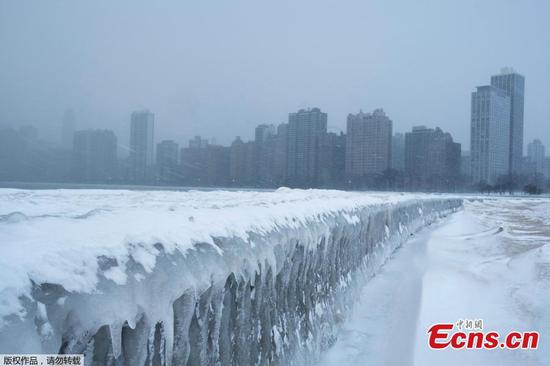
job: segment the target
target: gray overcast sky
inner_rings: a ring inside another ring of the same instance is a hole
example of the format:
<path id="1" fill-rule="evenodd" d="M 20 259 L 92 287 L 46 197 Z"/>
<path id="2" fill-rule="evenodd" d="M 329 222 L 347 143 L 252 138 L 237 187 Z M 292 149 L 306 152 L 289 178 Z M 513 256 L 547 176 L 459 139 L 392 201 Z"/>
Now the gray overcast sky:
<path id="1" fill-rule="evenodd" d="M 344 129 L 347 113 L 383 107 L 394 122 L 394 131 L 407 131 L 414 125 L 440 126 L 469 148 L 470 94 L 477 85 L 489 84 L 489 77 L 509 65 L 526 76 L 525 143 L 538 136 L 550 148 L 550 0 L 367 1 L 282 0 L 269 2 L 256 0 L 206 1 L 42 1 L 0 0 L 0 125 L 35 124 L 44 138 L 57 139 L 62 112 L 69 107 L 75 108 L 80 127 L 112 128 L 126 144 L 131 110 L 146 107 L 156 114 L 156 139 L 174 138 L 181 143 L 197 133 L 226 145 L 237 135 L 252 139 L 255 124 L 286 122 L 288 113 L 300 108 L 317 106 L 328 113 L 329 130 Z"/>

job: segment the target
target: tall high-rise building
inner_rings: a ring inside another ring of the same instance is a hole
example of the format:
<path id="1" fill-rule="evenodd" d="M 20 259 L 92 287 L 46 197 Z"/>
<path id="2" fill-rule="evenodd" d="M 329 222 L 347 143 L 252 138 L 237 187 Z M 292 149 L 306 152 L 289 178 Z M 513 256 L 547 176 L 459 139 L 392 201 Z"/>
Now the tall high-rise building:
<path id="1" fill-rule="evenodd" d="M 189 148 L 204 148 L 208 146 L 209 145 L 209 141 L 208 140 L 203 138 L 200 136 L 195 136 L 193 139 L 189 140 Z"/>
<path id="2" fill-rule="evenodd" d="M 61 130 L 61 147 L 69 150 L 73 148 L 73 142 L 74 134 L 76 130 L 76 117 L 75 112 L 71 109 L 67 109 L 64 113 L 62 121 Z"/>
<path id="3" fill-rule="evenodd" d="M 536 139 L 527 145 L 527 155 L 530 162 L 534 164 L 535 172 L 538 173 L 544 174 L 545 166 L 544 168 L 545 160 L 545 147 L 539 139 Z"/>
<path id="4" fill-rule="evenodd" d="M 260 124 L 262 125 L 258 125 L 255 129 L 255 143 L 258 144 L 264 143 L 269 137 L 274 135 L 276 134 L 276 130 L 274 125 L 270 124 Z"/>
<path id="5" fill-rule="evenodd" d="M 472 182 L 476 184 L 482 182 L 494 184 L 500 176 L 509 173 L 510 155 L 510 128 L 511 98 L 505 90 L 491 86 L 480 86 L 472 93 L 471 100 L 471 168 Z"/>
<path id="6" fill-rule="evenodd" d="M 146 110 L 132 112 L 131 118 L 130 139 L 130 179 L 135 182 L 145 182 L 151 179 L 151 172 L 154 162 L 154 114 Z"/>
<path id="7" fill-rule="evenodd" d="M 205 185 L 206 177 L 205 171 L 206 151 L 207 146 L 202 147 L 191 142 L 194 140 L 190 140 L 189 147 L 180 148 L 180 163 L 183 183 L 187 185 Z"/>
<path id="8" fill-rule="evenodd" d="M 404 172 L 405 168 L 405 137 L 403 133 L 395 133 L 392 138 L 392 143 L 391 166 L 392 168 L 399 171 Z"/>
<path id="9" fill-rule="evenodd" d="M 179 146 L 175 141 L 171 140 L 164 140 L 157 144 L 156 159 L 157 166 L 158 172 L 158 179 L 163 182 L 173 182 L 177 181 L 179 176 L 178 169 L 178 162 Z"/>
<path id="10" fill-rule="evenodd" d="M 405 171 L 408 187 L 415 189 L 443 190 L 454 189 L 459 185 L 459 181 L 461 161 L 461 145 L 453 141 L 452 136 L 448 133 L 443 132 L 440 128 L 431 129 L 424 126 L 417 126 L 405 135 Z"/>
<path id="11" fill-rule="evenodd" d="M 550 157 L 545 157 L 543 165 L 543 175 L 546 177 L 544 178 L 550 179 Z"/>
<path id="12" fill-rule="evenodd" d="M 324 135 L 321 140 L 320 150 L 319 183 L 320 186 L 329 187 L 344 184 L 345 172 L 345 157 L 346 137 L 342 132 L 338 134 L 331 132 Z"/>
<path id="13" fill-rule="evenodd" d="M 250 186 L 256 184 L 257 172 L 257 165 L 255 143 L 253 142 L 243 142 L 241 138 L 237 135 L 230 148 L 230 177 L 232 185 L 241 186 Z"/>
<path id="14" fill-rule="evenodd" d="M 226 186 L 231 184 L 230 175 L 230 154 L 231 148 L 216 145 L 208 143 L 199 137 L 194 140 L 190 140 L 188 148 L 181 148 L 180 161 L 182 176 L 182 183 L 195 186 Z"/>
<path id="15" fill-rule="evenodd" d="M 302 109 L 295 113 L 289 113 L 287 155 L 287 172 L 286 177 L 288 184 L 296 186 L 313 186 L 317 184 L 317 177 L 319 170 L 320 146 L 321 138 L 327 131 L 327 114 L 322 112 L 318 107 L 306 110 Z"/>
<path id="16" fill-rule="evenodd" d="M 471 159 L 470 152 L 468 151 L 462 151 L 461 158 L 461 173 L 467 182 L 471 182 Z"/>
<path id="17" fill-rule="evenodd" d="M 346 163 L 345 172 L 349 180 L 368 178 L 380 175 L 391 166 L 392 121 L 388 118 L 383 109 L 377 109 L 372 113 L 365 113 L 361 112 L 355 115 L 349 114 L 347 118 Z"/>
<path id="18" fill-rule="evenodd" d="M 521 166 L 523 155 L 524 114 L 524 100 L 525 80 L 524 76 L 520 75 L 510 68 L 503 68 L 500 74 L 491 77 L 491 85 L 500 89 L 505 90 L 510 98 L 509 135 L 509 173 L 519 173 L 521 170 Z"/>
<path id="19" fill-rule="evenodd" d="M 230 183 L 230 147 L 228 147 L 210 144 L 209 146 L 204 149 L 206 153 L 205 167 L 206 179 L 206 185 L 211 186 L 228 186 Z"/>
<path id="20" fill-rule="evenodd" d="M 274 185 L 275 178 L 274 174 L 276 139 L 276 129 L 274 125 L 270 124 L 260 124 L 255 129 L 255 138 L 254 145 L 255 153 L 256 177 L 257 185 L 266 187 L 270 187 Z"/>
<path id="21" fill-rule="evenodd" d="M 73 177 L 76 181 L 83 182 L 93 182 L 100 183 L 111 182 L 116 179 L 117 173 L 117 139 L 114 133 L 109 130 L 84 130 L 75 132 L 73 147 Z"/>

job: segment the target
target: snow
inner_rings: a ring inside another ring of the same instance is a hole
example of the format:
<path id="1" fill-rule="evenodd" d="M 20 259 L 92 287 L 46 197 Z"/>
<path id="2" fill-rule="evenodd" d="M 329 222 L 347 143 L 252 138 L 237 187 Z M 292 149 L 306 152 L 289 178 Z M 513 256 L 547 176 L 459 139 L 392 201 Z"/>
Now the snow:
<path id="1" fill-rule="evenodd" d="M 466 201 L 464 210 L 451 216 L 432 229 L 422 233 L 399 249 L 381 270 L 362 290 L 361 299 L 341 331 L 335 345 L 324 354 L 321 365 L 417 365 L 546 365 L 550 357 L 550 231 L 548 224 L 550 217 L 550 200 L 546 198 L 486 198 Z M 454 323 L 460 319 L 483 319 L 483 328 L 488 331 L 495 330 L 505 334 L 512 330 L 526 331 L 533 330 L 541 332 L 541 341 L 537 350 L 429 350 L 426 330 L 435 323 Z"/>
<path id="2" fill-rule="evenodd" d="M 59 351 L 61 337 L 70 340 L 67 351 L 80 351 L 79 346 L 89 341 L 81 336 L 99 333 L 104 325 L 110 338 L 96 339 L 97 349 L 111 350 L 110 356 L 123 357 L 124 349 L 142 350 L 132 355 L 138 361 L 150 356 L 152 340 L 159 338 L 173 364 L 185 364 L 187 359 L 208 363 L 239 342 L 235 356 L 239 362 L 275 362 L 293 356 L 305 363 L 317 363 L 316 355 L 337 339 L 336 343 L 322 355 L 321 365 L 506 365 L 543 365 L 550 357 L 550 232 L 550 202 L 549 198 L 465 197 L 465 209 L 424 230 L 419 229 L 456 209 L 456 200 L 449 195 L 342 192 L 322 190 L 295 190 L 284 188 L 275 192 L 201 191 L 172 192 L 88 190 L 0 190 L 0 351 L 37 353 Z M 538 351 L 429 351 L 426 330 L 435 323 L 466 319 L 484 319 L 484 329 L 506 332 L 513 330 L 536 330 L 542 334 Z M 393 253 L 414 232 L 414 237 Z M 212 346 L 207 339 L 220 340 Z M 362 299 L 355 305 L 357 292 Z M 300 355 L 299 348 L 310 355 Z M 252 335 L 241 330 L 252 329 Z"/>
<path id="3" fill-rule="evenodd" d="M 68 291 L 93 292 L 97 284 L 97 257 L 102 256 L 116 259 L 119 266 L 110 268 L 104 275 L 118 284 L 126 283 L 125 265 L 130 256 L 150 273 L 154 267 L 158 251 L 153 245 L 161 242 L 167 252 L 179 251 L 185 252 L 198 242 L 209 243 L 221 253 L 211 237 L 237 237 L 248 240 L 248 232 L 268 232 L 279 226 L 296 226 L 310 220 L 316 220 L 316 215 L 329 215 L 342 211 L 350 211 L 368 205 L 387 203 L 393 204 L 419 197 L 416 195 L 370 194 L 317 190 L 293 190 L 284 188 L 274 192 L 261 192 L 193 191 L 183 192 L 83 190 L 24 190 L 0 189 L 0 242 L 2 246 L 0 281 L 0 317 L 22 311 L 16 297 L 30 294 L 29 279 L 39 283 L 46 282 L 60 284 Z M 352 224 L 358 219 L 346 214 L 346 219 Z"/>
<path id="4" fill-rule="evenodd" d="M 359 271 L 370 276 L 411 233 L 458 208 L 462 201 L 444 196 L 416 194 L 374 193 L 281 189 L 274 192 L 199 191 L 171 192 L 87 190 L 24 190 L 2 189 L 0 193 L 0 241 L 2 248 L 0 280 L 0 352 L 57 352 L 64 338 L 63 351 L 77 353 L 88 350 L 98 357 L 130 357 L 139 363 L 152 355 L 151 340 L 158 339 L 166 346 L 166 352 L 155 356 L 173 358 L 175 365 L 190 360 L 209 363 L 216 357 L 234 357 L 224 352 L 239 343 L 234 355 L 241 362 L 272 362 L 297 356 L 300 349 L 309 351 L 300 358 L 309 361 L 325 346 L 353 301 Z M 93 352 L 108 352 L 99 356 Z"/>

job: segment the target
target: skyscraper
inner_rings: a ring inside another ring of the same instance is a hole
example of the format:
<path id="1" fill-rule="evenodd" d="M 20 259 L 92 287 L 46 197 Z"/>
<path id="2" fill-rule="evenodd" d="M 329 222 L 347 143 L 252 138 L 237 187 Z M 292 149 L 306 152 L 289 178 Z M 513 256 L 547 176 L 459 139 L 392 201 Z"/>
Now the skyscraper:
<path id="1" fill-rule="evenodd" d="M 351 180 L 357 179 L 372 178 L 377 175 L 380 175 L 391 166 L 392 121 L 386 115 L 383 109 L 377 109 L 372 113 L 365 113 L 361 112 L 355 115 L 349 114 L 347 118 L 346 162 L 346 176 Z"/>
<path id="2" fill-rule="evenodd" d="M 543 175 L 546 177 L 544 178 L 550 179 L 550 157 L 545 157 L 543 165 Z"/>
<path id="3" fill-rule="evenodd" d="M 461 173 L 466 181 L 466 182 L 470 182 L 471 180 L 471 160 L 470 151 L 462 151 L 461 154 Z"/>
<path id="4" fill-rule="evenodd" d="M 208 144 L 206 143 L 202 144 L 202 139 L 199 135 L 189 141 L 189 146 L 181 148 L 180 153 L 180 163 L 183 181 L 184 184 L 189 185 L 204 185 L 206 180 L 206 174 L 205 170 L 206 162 L 206 151 Z"/>
<path id="5" fill-rule="evenodd" d="M 230 182 L 230 147 L 228 147 L 211 144 L 204 149 L 206 153 L 205 169 L 206 175 L 206 180 L 205 182 L 207 186 L 227 186 Z"/>
<path id="6" fill-rule="evenodd" d="M 254 150 L 255 158 L 256 181 L 259 186 L 270 187 L 274 185 L 275 178 L 274 174 L 276 139 L 276 129 L 274 125 L 270 124 L 261 124 L 256 127 L 255 132 Z"/>
<path id="7" fill-rule="evenodd" d="M 404 172 L 405 166 L 405 138 L 404 134 L 400 133 L 395 133 L 392 138 L 392 143 L 391 166 L 392 168 L 399 171 Z"/>
<path id="8" fill-rule="evenodd" d="M 117 171 L 117 139 L 114 133 L 109 130 L 85 130 L 75 132 L 73 147 L 73 177 L 76 181 L 83 182 L 91 182 L 102 183 L 111 182 L 116 179 Z"/>
<path id="9" fill-rule="evenodd" d="M 171 140 L 164 140 L 157 144 L 156 160 L 157 164 L 158 172 L 158 177 L 160 181 L 165 182 L 175 182 L 179 176 L 178 169 L 178 159 L 179 149 L 178 145 L 175 141 Z"/>
<path id="10" fill-rule="evenodd" d="M 321 138 L 327 131 L 327 114 L 322 112 L 318 107 L 306 110 L 302 109 L 295 113 L 289 113 L 287 156 L 287 173 L 286 178 L 289 184 L 296 186 L 313 186 L 317 184 L 317 176 L 319 169 L 319 153 Z"/>
<path id="11" fill-rule="evenodd" d="M 510 98 L 509 137 L 509 173 L 519 173 L 521 170 L 521 166 L 523 155 L 524 112 L 524 98 L 525 78 L 510 68 L 503 68 L 500 74 L 491 77 L 491 85 L 500 89 L 505 90 Z"/>
<path id="12" fill-rule="evenodd" d="M 130 177 L 133 182 L 145 182 L 151 179 L 151 169 L 154 163 L 154 114 L 146 110 L 132 112 L 131 118 L 130 141 Z"/>
<path id="13" fill-rule="evenodd" d="M 498 177 L 509 173 L 510 155 L 510 128 L 511 98 L 505 90 L 491 86 L 481 86 L 471 95 L 471 166 L 472 182 L 476 184 L 482 182 L 493 184 L 497 181 Z"/>
<path id="14" fill-rule="evenodd" d="M 545 158 L 545 147 L 539 139 L 532 140 L 532 142 L 528 144 L 527 150 L 528 154 L 527 155 L 530 162 L 534 164 L 536 173 L 545 174 L 544 170 Z"/>
<path id="15" fill-rule="evenodd" d="M 250 186 L 256 184 L 257 173 L 257 156 L 254 142 L 243 142 L 239 136 L 237 136 L 230 147 L 230 176 L 232 185 L 241 186 Z"/>
<path id="16" fill-rule="evenodd" d="M 320 161 L 319 168 L 320 170 L 318 175 L 319 179 L 319 185 L 325 187 L 333 187 L 344 183 L 345 173 L 345 155 L 346 137 L 342 132 L 338 134 L 331 132 L 324 135 L 321 140 L 320 147 Z"/>
<path id="17" fill-rule="evenodd" d="M 407 182 L 407 186 L 414 189 L 445 190 L 456 188 L 459 184 L 460 169 L 461 163 L 461 145 L 453 141 L 452 136 L 448 133 L 443 132 L 440 128 L 431 129 L 424 126 L 417 126 L 405 135 L 405 170 Z"/>
<path id="18" fill-rule="evenodd" d="M 259 124 L 255 129 L 255 143 L 257 144 L 261 144 L 265 142 L 269 137 L 270 136 L 272 136 L 276 134 L 276 130 L 274 125 L 270 124 Z"/>
<path id="19" fill-rule="evenodd" d="M 226 186 L 231 183 L 230 178 L 230 154 L 231 148 L 215 145 L 197 136 L 195 139 L 189 141 L 189 147 L 181 149 L 180 161 L 182 174 L 182 180 L 184 184 L 196 186 Z"/>
<path id="20" fill-rule="evenodd" d="M 193 139 L 189 140 L 189 148 L 204 148 L 208 146 L 209 145 L 209 141 L 206 139 L 204 139 L 200 136 L 195 136 Z"/>

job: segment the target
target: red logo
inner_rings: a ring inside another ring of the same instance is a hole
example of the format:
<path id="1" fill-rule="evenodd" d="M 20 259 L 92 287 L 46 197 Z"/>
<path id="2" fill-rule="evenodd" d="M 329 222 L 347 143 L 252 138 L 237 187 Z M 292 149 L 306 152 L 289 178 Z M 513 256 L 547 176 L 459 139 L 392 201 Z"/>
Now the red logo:
<path id="1" fill-rule="evenodd" d="M 508 349 L 537 349 L 540 338 L 540 334 L 535 331 L 522 332 L 514 331 L 502 336 L 497 331 L 491 331 L 487 332 L 482 330 L 482 326 L 468 328 L 467 324 L 470 321 L 466 321 L 466 326 L 463 328 L 464 321 L 460 320 L 456 324 L 448 323 L 439 323 L 432 326 L 427 332 L 429 336 L 429 347 L 433 349 L 444 349 L 449 347 L 453 349 L 493 349 L 497 348 Z M 483 324 L 478 319 L 478 324 Z M 455 331 L 455 325 L 458 331 Z"/>

